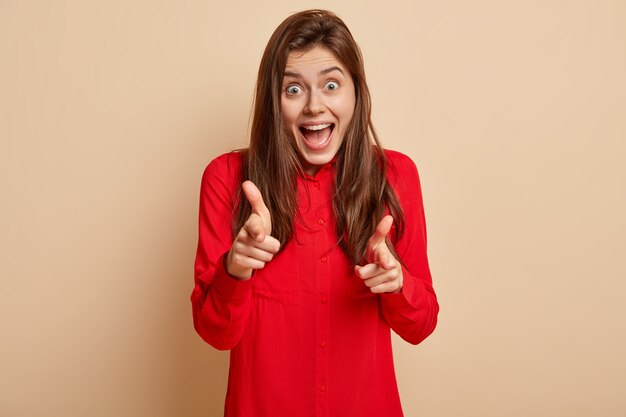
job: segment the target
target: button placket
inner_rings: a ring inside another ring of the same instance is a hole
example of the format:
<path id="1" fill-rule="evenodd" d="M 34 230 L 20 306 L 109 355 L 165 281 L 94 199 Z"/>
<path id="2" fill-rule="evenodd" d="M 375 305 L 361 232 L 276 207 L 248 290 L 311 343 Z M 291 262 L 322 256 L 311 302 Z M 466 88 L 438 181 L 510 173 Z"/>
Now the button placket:
<path id="1" fill-rule="evenodd" d="M 328 377 L 330 356 L 329 347 L 330 311 L 329 306 L 329 297 L 331 268 L 329 256 L 326 254 L 320 256 L 320 261 L 318 270 L 319 272 L 318 286 L 319 302 L 317 310 L 317 335 L 318 339 L 317 368 L 317 381 L 319 389 L 319 404 L 320 410 L 326 409 L 327 405 Z M 326 415 L 324 412 L 319 415 Z"/>
<path id="2" fill-rule="evenodd" d="M 329 222 L 332 217 L 332 204 L 330 195 L 332 188 L 332 177 L 327 170 L 317 177 L 318 181 L 311 184 L 311 206 L 310 215 L 307 219 L 316 233 L 312 242 L 314 257 L 311 261 L 315 262 L 317 294 L 319 302 L 316 306 L 316 336 L 315 340 L 316 358 L 315 384 L 313 389 L 317 390 L 316 415 L 328 417 L 329 413 L 328 395 L 329 385 L 329 377 L 330 355 L 330 296 L 332 264 L 330 254 L 330 249 L 335 243 L 335 234 Z"/>

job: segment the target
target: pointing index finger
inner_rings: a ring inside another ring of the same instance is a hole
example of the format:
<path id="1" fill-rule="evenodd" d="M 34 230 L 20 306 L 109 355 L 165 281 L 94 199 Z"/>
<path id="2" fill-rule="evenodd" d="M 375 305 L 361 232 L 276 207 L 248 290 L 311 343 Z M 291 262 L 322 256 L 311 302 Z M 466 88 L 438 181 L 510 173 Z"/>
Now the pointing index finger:
<path id="1" fill-rule="evenodd" d="M 372 249 L 382 242 L 384 242 L 390 230 L 393 223 L 393 217 L 389 215 L 385 215 L 382 219 L 377 226 L 373 235 L 369 240 L 368 245 L 370 249 Z"/>
<path id="2" fill-rule="evenodd" d="M 251 205 L 252 213 L 258 215 L 263 224 L 266 234 L 271 234 L 272 227 L 271 226 L 271 218 L 269 210 L 265 204 L 261 193 L 255 184 L 251 181 L 247 180 L 242 183 L 242 189 L 246 198 Z"/>
<path id="3" fill-rule="evenodd" d="M 247 180 L 243 182 L 242 187 L 247 200 L 248 200 L 252 207 L 253 212 L 262 216 L 268 213 L 268 210 L 264 202 L 260 191 L 252 181 Z"/>
<path id="4" fill-rule="evenodd" d="M 243 227 L 248 233 L 252 238 L 260 242 L 264 240 L 266 235 L 263 220 L 257 213 L 253 213 Z"/>
<path id="5" fill-rule="evenodd" d="M 375 250 L 380 243 L 384 243 L 393 223 L 393 217 L 387 214 L 378 224 L 373 234 L 369 240 L 367 245 L 366 252 L 366 258 L 368 262 L 374 262 L 375 256 Z"/>

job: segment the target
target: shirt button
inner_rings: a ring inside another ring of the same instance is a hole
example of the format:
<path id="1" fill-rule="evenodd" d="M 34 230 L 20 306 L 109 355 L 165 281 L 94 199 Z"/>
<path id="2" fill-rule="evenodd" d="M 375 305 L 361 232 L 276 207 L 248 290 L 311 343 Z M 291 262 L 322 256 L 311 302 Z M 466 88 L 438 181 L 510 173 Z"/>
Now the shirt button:
<path id="1" fill-rule="evenodd" d="M 320 343 L 320 347 L 323 348 L 325 348 L 327 346 L 327 342 L 324 340 Z"/>
<path id="2" fill-rule="evenodd" d="M 328 257 L 324 256 L 322 257 L 321 258 L 321 262 L 323 263 L 327 262 L 327 258 Z"/>
<path id="3" fill-rule="evenodd" d="M 329 299 L 325 296 L 322 296 L 320 300 L 322 304 L 326 304 L 328 300 Z"/>
<path id="4" fill-rule="evenodd" d="M 324 224 L 324 220 L 323 219 L 319 219 L 318 222 L 318 224 L 323 225 Z"/>
<path id="5" fill-rule="evenodd" d="M 327 388 L 326 389 L 326 385 L 321 385 L 319 389 L 320 389 L 321 392 L 325 392 Z"/>

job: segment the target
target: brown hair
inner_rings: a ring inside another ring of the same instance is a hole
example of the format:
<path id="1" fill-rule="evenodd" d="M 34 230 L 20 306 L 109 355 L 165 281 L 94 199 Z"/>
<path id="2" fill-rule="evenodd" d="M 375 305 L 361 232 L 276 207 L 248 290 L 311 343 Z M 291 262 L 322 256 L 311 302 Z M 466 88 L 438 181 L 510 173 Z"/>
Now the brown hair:
<path id="1" fill-rule="evenodd" d="M 333 205 L 340 245 L 351 260 L 356 264 L 364 259 L 368 239 L 372 236 L 387 207 L 394 218 L 398 238 L 404 231 L 404 216 L 399 203 L 386 178 L 387 162 L 371 120 L 371 104 L 369 91 L 366 83 L 363 60 L 360 50 L 344 22 L 331 12 L 323 10 L 308 10 L 291 15 L 279 25 L 270 38 L 261 60 L 257 81 L 249 147 L 245 151 L 242 180 L 249 179 L 257 185 L 271 214 L 272 222 L 272 235 L 284 245 L 292 238 L 294 221 L 300 218 L 297 205 L 297 175 L 303 173 L 296 146 L 284 130 L 281 111 L 281 92 L 284 73 L 289 53 L 295 50 L 307 50 L 315 46 L 327 47 L 347 68 L 353 77 L 356 99 L 354 112 L 341 146 L 337 153 Z M 233 228 L 233 236 L 237 233 L 251 213 L 251 208 L 240 189 L 237 198 L 237 215 Z M 281 190 L 279 194 L 269 189 Z"/>

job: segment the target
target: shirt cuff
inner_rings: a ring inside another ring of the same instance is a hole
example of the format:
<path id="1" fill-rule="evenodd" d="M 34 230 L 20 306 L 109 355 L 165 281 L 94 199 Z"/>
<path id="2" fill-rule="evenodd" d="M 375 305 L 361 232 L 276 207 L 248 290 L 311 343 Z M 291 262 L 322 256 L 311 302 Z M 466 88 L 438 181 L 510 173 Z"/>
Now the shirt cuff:
<path id="1" fill-rule="evenodd" d="M 413 305 L 412 301 L 416 290 L 417 279 L 413 276 L 402 265 L 403 285 L 399 293 L 382 293 L 381 295 L 385 304 L 390 307 L 395 307 L 399 308 L 408 305 L 406 304 Z"/>
<path id="2" fill-rule="evenodd" d="M 251 279 L 242 280 L 229 274 L 224 265 L 224 262 L 226 254 L 223 254 L 220 258 L 216 266 L 215 276 L 212 285 L 219 296 L 221 298 L 225 300 L 242 300 L 250 297 L 252 288 Z"/>

